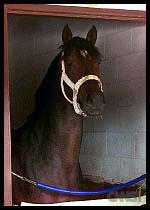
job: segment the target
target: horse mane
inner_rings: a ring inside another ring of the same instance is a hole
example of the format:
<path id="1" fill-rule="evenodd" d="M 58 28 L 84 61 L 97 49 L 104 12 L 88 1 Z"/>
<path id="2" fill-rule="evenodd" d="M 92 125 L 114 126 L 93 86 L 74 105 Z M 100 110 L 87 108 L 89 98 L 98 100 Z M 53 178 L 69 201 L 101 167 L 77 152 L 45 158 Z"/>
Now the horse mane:
<path id="1" fill-rule="evenodd" d="M 35 108 L 32 114 L 28 116 L 28 119 L 33 119 L 40 115 L 49 103 L 49 101 L 54 99 L 56 94 L 56 89 L 57 75 L 58 71 L 57 73 L 58 66 L 62 52 L 60 52 L 52 61 L 50 66 L 49 67 L 45 77 L 40 85 L 37 90 L 35 96 Z"/>
<path id="2" fill-rule="evenodd" d="M 86 50 L 91 57 L 94 58 L 100 62 L 101 60 L 101 58 L 102 56 L 97 47 L 92 44 L 87 40 L 83 38 L 79 37 L 74 37 L 66 44 L 68 45 L 64 45 L 60 46 L 60 48 L 69 53 L 73 47 L 74 48 L 75 48 L 79 50 Z"/>

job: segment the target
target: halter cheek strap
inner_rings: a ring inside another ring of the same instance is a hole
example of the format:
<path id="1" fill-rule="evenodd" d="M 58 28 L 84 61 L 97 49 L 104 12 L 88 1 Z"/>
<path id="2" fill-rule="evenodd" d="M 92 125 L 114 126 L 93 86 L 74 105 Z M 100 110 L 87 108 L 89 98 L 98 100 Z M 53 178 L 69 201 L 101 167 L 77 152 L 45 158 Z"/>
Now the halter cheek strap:
<path id="1" fill-rule="evenodd" d="M 84 83 L 88 80 L 94 80 L 98 81 L 99 86 L 102 92 L 103 92 L 102 85 L 101 81 L 99 77 L 95 75 L 89 75 L 85 76 L 80 79 L 74 84 L 70 79 L 65 72 L 65 69 L 64 60 L 61 61 L 62 67 L 61 84 L 61 86 L 62 92 L 67 101 L 73 105 L 74 109 L 77 114 L 82 115 L 86 117 L 87 116 L 82 110 L 79 103 L 77 101 L 78 94 L 79 90 L 83 83 Z M 64 89 L 64 81 L 73 91 L 73 100 L 71 101 L 67 96 Z"/>
<path id="2" fill-rule="evenodd" d="M 74 88 L 74 84 L 69 78 L 65 72 L 65 69 L 64 60 L 62 60 L 62 68 L 61 83 L 61 88 L 64 96 L 67 100 L 69 102 L 72 104 L 73 104 L 73 101 L 70 100 L 65 93 L 63 81 L 64 82 L 73 90 Z"/>

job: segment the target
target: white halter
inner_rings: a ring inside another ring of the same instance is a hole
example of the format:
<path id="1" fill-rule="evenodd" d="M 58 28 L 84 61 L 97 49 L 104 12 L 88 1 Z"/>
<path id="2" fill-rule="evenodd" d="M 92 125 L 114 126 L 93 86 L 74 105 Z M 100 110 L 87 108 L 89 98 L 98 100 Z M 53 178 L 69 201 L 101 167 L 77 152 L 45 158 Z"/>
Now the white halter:
<path id="1" fill-rule="evenodd" d="M 61 61 L 62 65 L 62 69 L 61 82 L 61 86 L 62 92 L 64 96 L 69 103 L 73 104 L 74 109 L 77 114 L 82 115 L 85 117 L 87 116 L 82 110 L 79 103 L 77 101 L 78 93 L 79 89 L 83 83 L 84 83 L 88 80 L 97 80 L 100 88 L 103 93 L 102 84 L 102 83 L 99 77 L 95 75 L 89 75 L 85 76 L 80 79 L 74 84 L 69 78 L 65 72 L 65 69 L 64 60 Z M 64 89 L 64 85 L 63 81 L 64 82 L 73 90 L 73 100 L 71 101 L 67 96 Z M 62 55 L 63 57 L 63 54 Z"/>

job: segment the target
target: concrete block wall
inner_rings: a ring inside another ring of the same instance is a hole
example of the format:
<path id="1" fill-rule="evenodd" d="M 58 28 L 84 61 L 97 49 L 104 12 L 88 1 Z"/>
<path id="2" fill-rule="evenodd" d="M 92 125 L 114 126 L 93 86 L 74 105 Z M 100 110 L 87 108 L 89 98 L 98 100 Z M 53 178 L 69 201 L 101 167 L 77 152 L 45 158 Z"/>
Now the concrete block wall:
<path id="1" fill-rule="evenodd" d="M 102 31 L 103 29 L 102 37 L 96 41 L 98 45 L 102 47 L 101 41 L 103 40 L 103 46 L 104 58 L 100 66 L 100 71 L 104 86 L 104 91 L 106 102 L 103 115 L 103 120 L 99 119 L 85 119 L 83 141 L 80 160 L 84 174 L 91 176 L 95 176 L 110 182 L 125 182 L 143 174 L 146 173 L 146 134 L 145 136 L 146 128 L 146 90 L 146 29 L 144 24 L 140 24 L 120 21 L 107 22 L 107 25 L 103 20 Z"/>
<path id="2" fill-rule="evenodd" d="M 145 124 L 145 68 L 145 56 L 146 52 L 145 43 L 145 26 L 141 23 L 131 23 L 127 21 L 116 21 L 83 19 L 36 16 L 30 16 L 9 16 L 9 63 L 10 85 L 11 107 L 11 121 L 12 127 L 16 128 L 25 122 L 27 115 L 33 111 L 34 105 L 34 95 L 38 87 L 45 75 L 52 60 L 60 51 L 58 47 L 62 44 L 62 40 L 61 36 L 64 25 L 68 23 L 72 31 L 73 35 L 77 36 L 86 37 L 86 34 L 93 24 L 97 27 L 98 33 L 98 38 L 96 44 L 102 54 L 102 62 L 100 66 L 100 74 L 103 82 L 106 104 L 103 114 L 103 120 L 99 119 L 84 119 L 83 132 L 83 140 L 81 148 L 80 159 L 81 166 L 84 174 L 90 176 L 97 177 L 106 181 L 115 182 L 123 182 L 145 173 L 146 157 L 145 158 L 146 150 L 145 133 L 146 129 Z"/>

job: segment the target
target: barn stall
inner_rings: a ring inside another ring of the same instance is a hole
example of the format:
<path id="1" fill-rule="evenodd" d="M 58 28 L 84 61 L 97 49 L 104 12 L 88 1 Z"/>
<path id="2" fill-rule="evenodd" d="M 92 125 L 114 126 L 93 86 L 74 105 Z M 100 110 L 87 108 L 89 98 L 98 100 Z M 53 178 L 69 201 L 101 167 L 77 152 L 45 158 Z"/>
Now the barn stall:
<path id="1" fill-rule="evenodd" d="M 54 58 L 60 51 L 59 46 L 62 45 L 62 30 L 67 23 L 71 29 L 74 36 L 86 37 L 87 32 L 92 25 L 96 26 L 98 34 L 96 45 L 102 55 L 102 61 L 100 65 L 100 75 L 102 79 L 104 92 L 106 103 L 103 114 L 103 120 L 100 118 L 95 119 L 91 118 L 85 118 L 83 124 L 83 136 L 80 155 L 80 162 L 83 174 L 90 186 L 94 189 L 94 184 L 99 189 L 104 189 L 118 184 L 127 182 L 145 173 L 146 169 L 146 125 L 145 121 L 146 105 L 146 75 L 145 71 L 146 65 L 146 37 L 145 14 L 139 12 L 137 18 L 135 11 L 128 12 L 125 19 L 121 11 L 116 15 L 108 17 L 108 11 L 106 10 L 99 16 L 99 9 L 78 8 L 57 6 L 35 5 L 30 6 L 26 5 L 11 5 L 6 7 L 7 15 L 5 40 L 8 47 L 8 62 L 6 59 L 6 69 L 9 70 L 9 89 L 10 103 L 7 90 L 5 94 L 8 108 L 6 119 L 9 123 L 9 102 L 10 104 L 10 124 L 11 128 L 18 128 L 26 121 L 27 117 L 34 110 L 34 99 L 35 93 L 46 73 L 49 66 Z M 11 174 L 10 133 L 6 131 L 5 144 L 8 146 L 5 159 L 10 164 L 5 165 L 6 182 L 7 192 L 5 189 L 5 205 L 11 205 Z M 136 197 L 140 191 L 144 196 L 146 185 L 145 180 L 137 186 L 123 193 L 122 196 L 129 197 Z M 121 197 L 119 191 L 114 193 L 114 198 Z M 61 13 L 65 10 L 65 15 Z M 75 12 L 72 14 L 70 9 Z M 89 10 L 87 16 L 87 9 Z"/>

